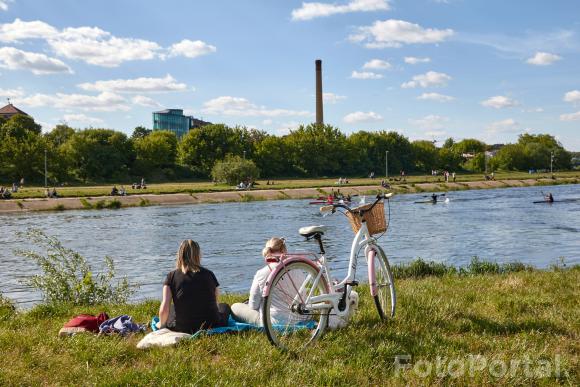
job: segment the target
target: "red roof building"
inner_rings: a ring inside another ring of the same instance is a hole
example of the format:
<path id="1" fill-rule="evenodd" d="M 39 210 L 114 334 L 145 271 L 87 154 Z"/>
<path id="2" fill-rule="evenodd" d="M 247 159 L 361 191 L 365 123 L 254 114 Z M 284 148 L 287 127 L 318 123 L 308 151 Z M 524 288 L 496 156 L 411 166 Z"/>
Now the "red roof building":
<path id="1" fill-rule="evenodd" d="M 29 116 L 28 115 L 28 114 L 12 105 L 10 102 L 9 104 L 1 108 L 0 109 L 0 117 L 1 117 L 7 120 L 11 118 L 13 116 L 17 114 L 21 114 Z"/>

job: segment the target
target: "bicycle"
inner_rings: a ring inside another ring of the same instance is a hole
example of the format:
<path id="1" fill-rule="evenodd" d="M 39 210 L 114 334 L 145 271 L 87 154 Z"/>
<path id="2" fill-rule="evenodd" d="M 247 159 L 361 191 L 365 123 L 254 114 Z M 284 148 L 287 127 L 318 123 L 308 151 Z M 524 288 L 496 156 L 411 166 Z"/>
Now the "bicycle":
<path id="1" fill-rule="evenodd" d="M 319 257 L 312 253 L 302 254 L 286 254 L 269 259 L 277 264 L 270 274 L 263 290 L 262 311 L 262 321 L 264 329 L 270 342 L 283 350 L 292 352 L 300 350 L 321 337 L 328 325 L 329 316 L 335 315 L 339 317 L 347 316 L 350 308 L 349 296 L 353 287 L 357 286 L 356 273 L 358 256 L 363 247 L 368 266 L 368 276 L 370 291 L 381 319 L 385 320 L 395 315 L 396 297 L 393 277 L 387 257 L 377 241 L 386 231 L 385 213 L 383 200 L 389 200 L 393 194 L 378 195 L 373 203 L 354 208 L 342 203 L 328 205 L 320 208 L 321 213 L 334 213 L 339 209 L 344 209 L 355 234 L 351 246 L 348 273 L 342 281 L 332 284 L 330 268 L 327 263 L 322 238 L 326 230 L 325 226 L 302 227 L 298 232 L 308 240 L 313 239 L 318 242 L 320 253 Z M 375 239 L 375 234 L 382 234 Z"/>

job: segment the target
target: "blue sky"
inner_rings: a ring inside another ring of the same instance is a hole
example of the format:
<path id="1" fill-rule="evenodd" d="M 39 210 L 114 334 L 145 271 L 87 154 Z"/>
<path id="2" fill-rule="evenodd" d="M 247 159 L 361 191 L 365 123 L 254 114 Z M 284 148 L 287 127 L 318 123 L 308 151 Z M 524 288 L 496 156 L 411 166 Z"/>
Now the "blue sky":
<path id="1" fill-rule="evenodd" d="M 164 108 L 184 108 L 187 113 L 208 121 L 252 127 L 281 135 L 297 125 L 314 121 L 314 59 L 323 59 L 325 121 L 346 131 L 393 129 L 414 140 L 476 137 L 490 143 L 515 141 L 521 132 L 554 134 L 570 150 L 580 151 L 580 1 L 411 0 L 338 0 L 334 2 L 268 1 L 194 1 L 102 0 L 93 2 L 70 0 L 0 0 L 0 99 L 10 97 L 14 104 L 35 117 L 46 130 L 63 121 L 74 127 L 110 127 L 130 134 L 136 125 L 152 126 L 150 112 Z"/>

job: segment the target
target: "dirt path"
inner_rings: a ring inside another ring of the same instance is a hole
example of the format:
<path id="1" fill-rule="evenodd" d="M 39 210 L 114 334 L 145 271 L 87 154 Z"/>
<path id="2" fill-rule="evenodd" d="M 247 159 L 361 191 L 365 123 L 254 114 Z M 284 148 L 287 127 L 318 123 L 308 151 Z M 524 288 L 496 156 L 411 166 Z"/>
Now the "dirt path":
<path id="1" fill-rule="evenodd" d="M 310 188 L 270 190 L 214 192 L 188 194 L 184 193 L 172 194 L 141 194 L 126 196 L 103 196 L 95 198 L 86 197 L 82 198 L 72 198 L 4 200 L 0 201 L 0 212 L 40 211 L 122 207 L 157 205 L 173 205 L 248 201 L 314 198 L 332 192 L 340 187 L 325 187 L 323 188 Z M 482 189 L 516 187 L 553 184 L 564 184 L 577 183 L 577 179 L 573 178 L 556 180 L 542 179 L 480 181 L 449 183 L 434 183 L 400 184 L 396 185 L 390 190 L 399 193 L 432 192 L 474 189 Z M 341 193 L 348 194 L 371 194 L 381 190 L 380 185 L 375 186 L 340 186 Z"/>

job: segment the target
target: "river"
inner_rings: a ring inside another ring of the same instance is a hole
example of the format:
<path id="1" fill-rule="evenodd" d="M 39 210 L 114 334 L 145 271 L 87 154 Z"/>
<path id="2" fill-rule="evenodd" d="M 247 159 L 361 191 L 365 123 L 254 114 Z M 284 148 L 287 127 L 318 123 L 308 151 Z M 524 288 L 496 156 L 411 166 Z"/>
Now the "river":
<path id="1" fill-rule="evenodd" d="M 330 227 L 324 238 L 334 277 L 340 277 L 346 270 L 352 233 L 346 217 L 338 214 L 322 218 L 316 206 L 307 204 L 307 199 L 240 203 L 208 204 L 177 206 L 139 207 L 114 210 L 86 210 L 59 212 L 32 212 L 0 215 L 0 291 L 26 308 L 40 301 L 40 295 L 23 286 L 20 280 L 36 271 L 33 265 L 14 253 L 14 250 L 34 248 L 18 233 L 34 227 L 56 237 L 66 246 L 79 252 L 87 258 L 95 268 L 100 268 L 105 254 L 114 258 L 118 273 L 141 285 L 135 299 L 159 298 L 164 277 L 174 266 L 176 250 L 181 240 L 189 238 L 199 241 L 203 252 L 202 263 L 216 274 L 223 290 L 229 292 L 248 292 L 254 272 L 262 265 L 261 250 L 270 236 L 284 236 L 291 251 L 316 251 L 316 246 L 299 236 L 297 230 L 305 225 L 324 224 Z M 468 263 L 473 256 L 498 262 L 519 261 L 544 269 L 563 256 L 567 264 L 580 264 L 580 185 L 553 186 L 448 192 L 449 202 L 435 205 L 413 203 L 424 199 L 424 194 L 397 195 L 390 201 L 390 228 L 381 241 L 392 263 L 407 262 L 418 257 L 460 266 Z M 557 202 L 550 204 L 532 204 L 542 199 L 541 191 L 552 192 Z M 365 264 L 359 266 L 359 279 L 365 280 Z"/>

